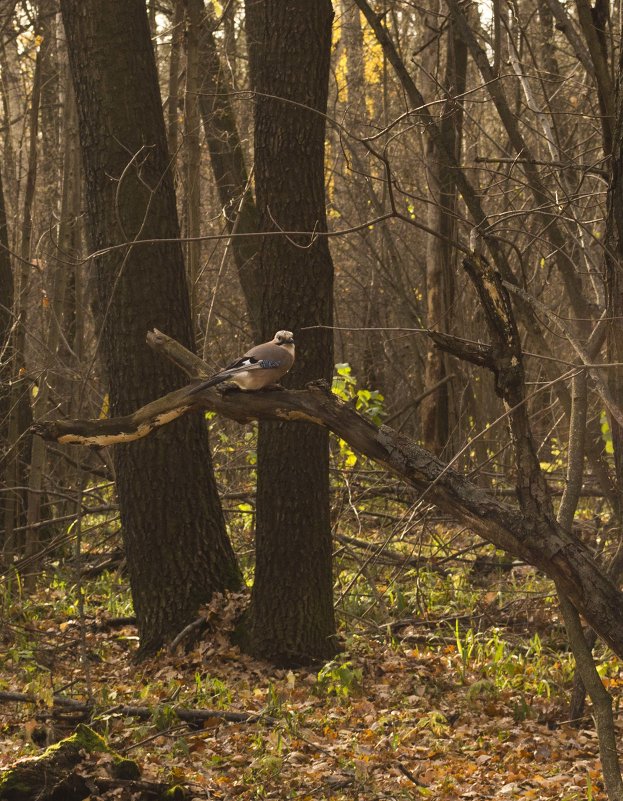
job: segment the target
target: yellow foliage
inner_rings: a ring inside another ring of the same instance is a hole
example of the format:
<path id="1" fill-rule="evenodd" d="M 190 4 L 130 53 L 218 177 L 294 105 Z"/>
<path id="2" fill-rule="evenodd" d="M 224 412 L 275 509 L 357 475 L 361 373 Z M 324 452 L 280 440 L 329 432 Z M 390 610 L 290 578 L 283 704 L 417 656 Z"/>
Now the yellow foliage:
<path id="1" fill-rule="evenodd" d="M 374 86 L 381 83 L 383 71 L 383 53 L 374 33 L 360 16 L 363 35 L 364 59 L 364 75 L 366 86 Z M 348 89 L 348 72 L 346 47 L 342 47 L 337 58 L 335 68 L 335 81 L 338 99 L 344 102 L 349 102 Z M 342 28 L 341 19 L 338 17 L 333 28 L 333 49 L 337 48 L 342 35 Z M 368 113 L 372 116 L 374 112 L 374 102 L 372 97 L 366 92 L 366 105 Z"/>
<path id="2" fill-rule="evenodd" d="M 108 392 L 104 397 L 101 408 L 100 407 L 99 419 L 103 419 L 109 417 L 110 406 L 110 402 Z"/>
<path id="3" fill-rule="evenodd" d="M 334 157 L 332 153 L 331 143 L 328 137 L 325 143 L 325 188 L 327 200 L 328 212 L 329 217 L 335 217 L 335 210 L 332 206 L 335 190 L 335 180 Z"/>
<path id="4" fill-rule="evenodd" d="M 348 94 L 347 55 L 346 50 L 342 48 L 335 67 L 335 79 L 336 91 L 338 100 L 345 102 L 349 100 Z"/>
<path id="5" fill-rule="evenodd" d="M 374 33 L 369 26 L 363 24 L 364 54 L 364 73 L 366 86 L 374 86 L 381 83 L 383 75 L 383 51 Z M 374 111 L 374 101 L 373 97 L 370 93 L 366 93 L 366 107 L 369 114 L 373 117 Z"/>

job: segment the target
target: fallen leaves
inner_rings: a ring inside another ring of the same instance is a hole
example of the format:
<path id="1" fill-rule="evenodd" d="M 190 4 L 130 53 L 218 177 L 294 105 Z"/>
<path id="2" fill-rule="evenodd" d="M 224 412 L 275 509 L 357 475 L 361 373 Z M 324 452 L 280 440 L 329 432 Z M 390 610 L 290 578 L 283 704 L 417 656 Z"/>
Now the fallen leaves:
<path id="1" fill-rule="evenodd" d="M 527 799 L 577 801 L 591 797 L 596 801 L 603 799 L 595 732 L 561 725 L 550 731 L 548 721 L 566 717 L 561 704 L 533 691 L 535 669 L 529 660 L 507 662 L 514 672 L 506 683 L 497 667 L 475 650 L 469 659 L 453 642 L 419 641 L 417 647 L 400 640 L 350 636 L 347 653 L 321 670 L 276 670 L 243 654 L 230 643 L 219 624 L 219 614 L 233 621 L 240 606 L 240 599 L 217 599 L 204 614 L 208 630 L 189 652 L 163 653 L 137 667 L 127 640 L 134 630 L 127 626 L 123 641 L 98 626 L 87 631 L 88 649 L 100 657 L 90 665 L 91 684 L 100 709 L 99 720 L 116 750 L 130 749 L 148 781 L 186 784 L 198 798 L 255 800 L 259 798 L 369 801 L 386 800 Z M 18 690 L 28 684 L 32 692 L 45 699 L 61 687 L 83 699 L 85 690 L 83 669 L 67 646 L 49 669 L 40 667 L 28 649 L 2 660 L 0 683 Z M 229 723 L 213 716 L 191 728 L 164 717 L 137 722 L 118 713 L 124 705 L 206 707 L 271 715 L 277 723 Z M 42 707 L 34 718 L 32 706 L 14 705 L 0 709 L 0 768 L 21 755 L 39 751 L 31 736 L 49 711 Z M 78 635 L 76 629 L 52 618 L 39 621 L 35 627 L 48 641 L 55 628 L 65 638 Z M 608 678 L 613 688 L 621 685 L 619 674 L 613 667 Z M 551 658 L 552 675 L 559 668 Z"/>

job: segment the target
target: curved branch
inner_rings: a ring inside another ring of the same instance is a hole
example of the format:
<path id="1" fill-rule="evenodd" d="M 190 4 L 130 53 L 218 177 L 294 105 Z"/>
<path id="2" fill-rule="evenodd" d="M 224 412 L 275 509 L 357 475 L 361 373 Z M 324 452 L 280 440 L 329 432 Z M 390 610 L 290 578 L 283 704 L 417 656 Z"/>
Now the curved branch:
<path id="1" fill-rule="evenodd" d="M 420 491 L 428 500 L 466 525 L 485 540 L 541 569 L 554 580 L 588 622 L 619 656 L 623 658 L 623 595 L 593 560 L 588 548 L 552 520 L 547 528 L 471 482 L 411 440 L 387 426 L 378 427 L 333 395 L 326 382 L 318 381 L 299 391 L 275 390 L 244 392 L 212 388 L 194 394 L 195 383 L 163 396 L 124 418 L 41 422 L 34 427 L 34 432 L 46 439 L 95 447 L 138 439 L 188 412 L 209 409 L 238 422 L 266 419 L 310 422 L 327 428 L 346 441 L 356 450 L 384 466 Z M 196 377 L 207 370 L 207 366 L 179 344 L 158 332 L 152 332 L 150 345 L 163 352 L 191 376 Z"/>

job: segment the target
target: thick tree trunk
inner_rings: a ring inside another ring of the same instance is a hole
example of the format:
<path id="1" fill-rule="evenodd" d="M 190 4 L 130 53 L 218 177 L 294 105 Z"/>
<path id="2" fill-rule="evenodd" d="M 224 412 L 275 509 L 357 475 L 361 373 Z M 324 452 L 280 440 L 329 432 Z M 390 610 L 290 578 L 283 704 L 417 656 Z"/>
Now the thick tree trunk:
<path id="1" fill-rule="evenodd" d="M 63 0 L 61 4 L 77 101 L 86 187 L 90 246 L 96 251 L 137 238 L 179 238 L 179 230 L 158 83 L 145 5 L 141 0 L 117 0 L 104 4 L 91 0 Z M 153 652 L 191 620 L 199 606 L 216 591 L 239 586 L 239 575 L 220 509 L 203 420 L 180 421 L 148 443 L 115 449 L 114 460 L 128 565 L 143 654 Z M 144 330 L 159 324 L 192 348 L 189 300 L 180 244 L 171 242 L 118 249 L 93 258 L 96 313 L 112 414 L 122 414 L 180 382 L 174 367 L 160 363 L 144 348 Z"/>
<path id="2" fill-rule="evenodd" d="M 325 329 L 305 330 L 309 326 L 332 323 L 333 266 L 325 237 L 310 243 L 311 232 L 326 230 L 324 183 L 324 139 L 333 10 L 328 0 L 312 4 L 302 0 L 247 0 L 246 18 L 252 88 L 255 95 L 255 182 L 261 232 L 284 230 L 309 232 L 293 244 L 286 236 L 263 237 L 256 265 L 262 337 L 270 338 L 278 328 L 294 329 L 300 353 L 286 383 L 299 387 L 312 379 L 331 377 L 333 365 L 332 335 Z M 261 423 L 259 432 L 256 570 L 245 646 L 253 653 L 280 663 L 306 662 L 331 656 L 336 650 L 332 592 L 332 549 L 329 510 L 328 433 L 306 424 Z"/>

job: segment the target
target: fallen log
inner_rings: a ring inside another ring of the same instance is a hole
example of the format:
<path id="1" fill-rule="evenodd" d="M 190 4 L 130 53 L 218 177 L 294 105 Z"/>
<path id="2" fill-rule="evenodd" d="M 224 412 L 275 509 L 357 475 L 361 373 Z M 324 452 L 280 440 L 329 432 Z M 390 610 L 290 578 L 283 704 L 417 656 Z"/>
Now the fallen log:
<path id="1" fill-rule="evenodd" d="M 158 428 L 187 413 L 208 409 L 241 423 L 262 419 L 310 422 L 327 428 L 350 444 L 352 448 L 387 468 L 419 491 L 421 497 L 434 504 L 490 543 L 516 557 L 543 570 L 569 599 L 589 624 L 619 657 L 623 658 L 623 594 L 594 560 L 590 551 L 579 539 L 552 520 L 546 526 L 472 482 L 411 440 L 387 426 L 378 427 L 332 393 L 325 381 L 310 383 L 305 390 L 292 391 L 232 392 L 224 385 L 193 394 L 194 383 L 168 394 L 138 409 L 134 414 L 112 419 L 51 421 L 35 424 L 33 431 L 47 440 L 97 447 L 136 440 L 148 435 Z M 207 368 L 200 359 L 175 341 L 155 330 L 146 337 L 150 346 L 161 352 L 194 379 L 204 378 Z"/>
<path id="2" fill-rule="evenodd" d="M 20 759 L 0 775 L 0 798 L 4 801 L 46 801 L 56 799 L 67 801 L 81 801 L 91 795 L 88 777 L 76 770 L 86 757 L 95 754 L 105 754 L 110 757 L 109 766 L 111 778 L 132 781 L 140 779 L 140 771 L 137 764 L 132 760 L 127 759 L 110 749 L 104 739 L 87 726 L 80 724 L 72 735 L 48 747 L 41 755 Z"/>

